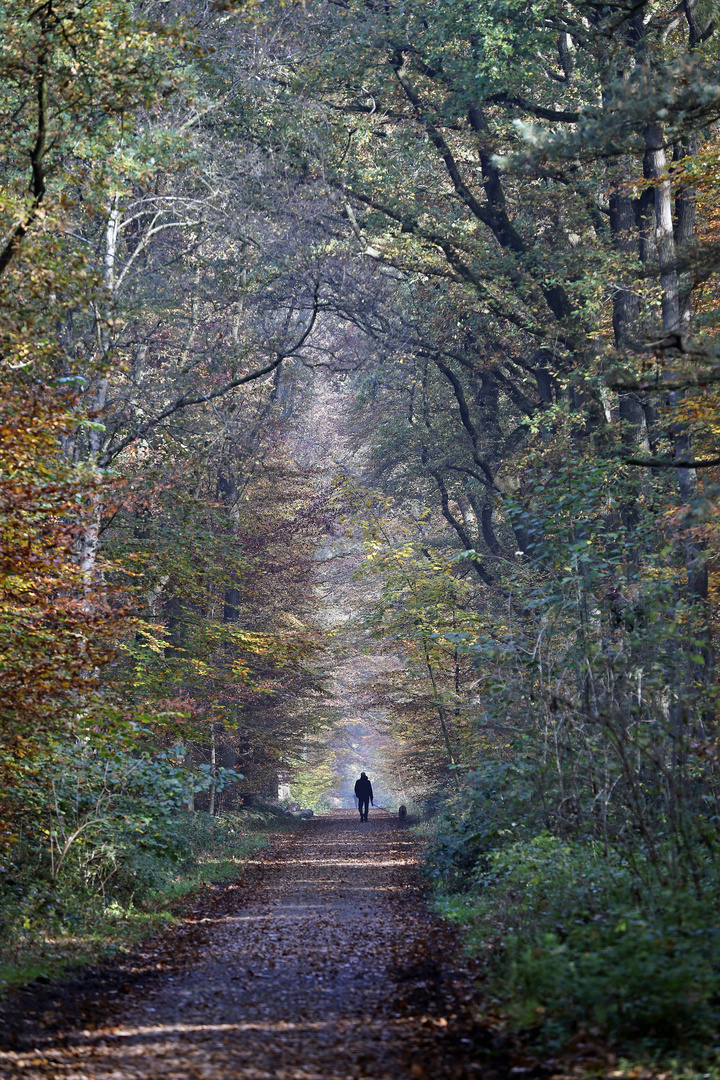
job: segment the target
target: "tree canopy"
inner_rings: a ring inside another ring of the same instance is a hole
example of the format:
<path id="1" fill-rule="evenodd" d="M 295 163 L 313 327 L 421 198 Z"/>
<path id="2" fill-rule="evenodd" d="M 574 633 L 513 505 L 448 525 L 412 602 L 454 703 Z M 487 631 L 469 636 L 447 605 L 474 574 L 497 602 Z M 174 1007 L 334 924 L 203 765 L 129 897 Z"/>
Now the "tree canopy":
<path id="1" fill-rule="evenodd" d="M 254 5 L 112 0 L 9 0 L 0 15 L 0 494 L 1 858 L 12 891 L 67 878 L 105 900 L 139 848 L 171 859 L 179 814 L 227 811 L 292 790 L 320 806 L 340 801 L 362 729 L 389 797 L 435 817 L 426 863 L 448 916 L 472 925 L 504 1022 L 562 1040 L 591 1022 L 609 1039 L 713 1041 L 719 979 L 713 918 L 718 896 L 717 612 L 718 400 L 718 132 L 720 92 L 715 1 L 431 0 Z"/>

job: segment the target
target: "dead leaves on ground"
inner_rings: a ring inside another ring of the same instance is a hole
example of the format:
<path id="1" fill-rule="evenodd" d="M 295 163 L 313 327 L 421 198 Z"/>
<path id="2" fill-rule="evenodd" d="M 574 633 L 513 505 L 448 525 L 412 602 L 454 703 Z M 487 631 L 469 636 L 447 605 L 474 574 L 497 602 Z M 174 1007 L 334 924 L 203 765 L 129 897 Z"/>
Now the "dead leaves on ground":
<path id="1" fill-rule="evenodd" d="M 313 821 L 301 832 L 279 837 L 268 850 L 250 860 L 239 883 L 208 889 L 185 908 L 183 921 L 118 968 L 114 983 L 76 1006 L 80 1024 L 74 1028 L 67 1008 L 55 1007 L 55 1022 L 26 1032 L 16 1048 L 0 1055 L 0 1075 L 11 1078 L 73 1080 L 201 1080 L 354 1080 L 358 1078 L 430 1080 L 508 1073 L 493 1055 L 492 1035 L 474 1023 L 469 974 L 452 966 L 457 947 L 450 930 L 425 907 L 412 843 L 393 817 L 378 812 L 360 831 L 354 812 L 338 812 Z"/>

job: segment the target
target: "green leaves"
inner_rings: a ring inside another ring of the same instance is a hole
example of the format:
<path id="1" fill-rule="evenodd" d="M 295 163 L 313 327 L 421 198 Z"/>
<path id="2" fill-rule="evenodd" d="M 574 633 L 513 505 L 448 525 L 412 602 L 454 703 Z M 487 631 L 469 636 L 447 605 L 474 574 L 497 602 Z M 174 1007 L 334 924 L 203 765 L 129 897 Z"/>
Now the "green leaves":
<path id="1" fill-rule="evenodd" d="M 691 889 L 680 892 L 650 890 L 651 867 L 638 856 L 626 861 L 620 853 L 603 853 L 598 845 L 569 842 L 544 833 L 530 839 L 503 845 L 476 867 L 477 883 L 461 904 L 443 900 L 442 911 L 469 928 L 474 948 L 484 955 L 493 975 L 493 988 L 514 1027 L 530 1027 L 540 1022 L 546 1039 L 566 1040 L 578 1025 L 591 1020 L 600 1025 L 602 1034 L 629 1041 L 647 1039 L 666 1053 L 676 1051 L 679 1039 L 703 1039 L 717 1020 L 713 999 L 717 982 L 718 928 L 707 929 L 704 908 Z M 715 874 L 710 890 L 719 888 Z"/>

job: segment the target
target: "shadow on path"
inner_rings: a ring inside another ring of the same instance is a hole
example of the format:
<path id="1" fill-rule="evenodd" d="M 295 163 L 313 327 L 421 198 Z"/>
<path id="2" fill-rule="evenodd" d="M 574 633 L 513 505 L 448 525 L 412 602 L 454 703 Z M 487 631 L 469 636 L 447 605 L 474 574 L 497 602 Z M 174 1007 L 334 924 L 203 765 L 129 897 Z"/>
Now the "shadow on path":
<path id="1" fill-rule="evenodd" d="M 8 1048 L 0 1053 L 0 1077 L 127 1080 L 163 1078 L 217 1080 L 349 1080 L 363 1076 L 383 1080 L 426 1080 L 505 1075 L 509 1068 L 501 1047 L 472 1022 L 472 983 L 467 971 L 452 966 L 456 947 L 450 929 L 426 910 L 417 876 L 416 855 L 410 834 L 390 815 L 376 809 L 364 825 L 353 811 L 339 811 L 310 821 L 301 832 L 282 836 L 252 861 L 239 882 L 206 891 L 185 920 L 126 963 L 89 973 L 68 986 L 37 992 L 34 1011 L 27 995 L 25 1020 L 15 1015 Z"/>

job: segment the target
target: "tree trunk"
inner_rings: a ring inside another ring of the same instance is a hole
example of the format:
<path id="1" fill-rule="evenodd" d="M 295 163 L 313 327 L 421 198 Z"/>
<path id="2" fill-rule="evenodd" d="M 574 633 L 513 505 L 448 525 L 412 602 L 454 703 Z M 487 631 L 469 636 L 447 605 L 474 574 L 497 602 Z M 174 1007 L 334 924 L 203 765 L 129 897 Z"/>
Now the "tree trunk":
<path id="1" fill-rule="evenodd" d="M 630 260 L 636 260 L 638 253 L 635 216 L 630 197 L 616 192 L 610 196 L 610 224 L 614 248 Z M 632 288 L 621 284 L 613 294 L 613 327 L 616 346 L 620 347 L 632 340 L 637 331 L 636 327 L 639 310 L 637 296 Z"/>
<path id="2" fill-rule="evenodd" d="M 102 514 L 102 495 L 96 490 L 90 497 L 89 513 L 80 543 L 80 561 L 85 589 L 88 594 L 93 589 Z M 119 201 L 117 196 L 113 196 L 110 202 L 105 234 L 104 282 L 109 294 L 113 294 L 115 286 L 115 270 L 120 218 Z M 98 424 L 107 402 L 109 379 L 106 374 L 101 374 L 92 389 L 89 413 L 93 423 Z M 96 426 L 88 428 L 88 454 L 90 462 L 96 466 L 101 454 L 105 436 L 104 428 Z M 98 336 L 100 347 L 102 368 L 107 369 L 111 345 L 104 321 L 98 319 Z"/>
<path id="3" fill-rule="evenodd" d="M 663 331 L 667 334 L 680 332 L 680 320 L 679 290 L 672 213 L 671 184 L 667 172 L 667 163 L 662 125 L 650 122 L 646 129 L 645 169 L 647 178 L 655 181 L 655 222 L 656 244 L 660 274 Z"/>
<path id="4" fill-rule="evenodd" d="M 696 192 L 694 187 L 685 184 L 678 192 L 675 199 L 676 224 L 675 229 L 675 244 L 681 250 L 686 249 L 693 237 L 696 218 Z M 692 274 L 687 270 L 679 273 L 679 291 L 680 325 L 681 332 L 687 333 L 690 327 Z M 691 138 L 685 146 L 679 144 L 674 148 L 673 157 L 676 162 L 697 153 L 697 139 Z"/>
<path id="5" fill-rule="evenodd" d="M 211 776 L 211 783 L 209 791 L 209 812 L 210 816 L 215 816 L 216 802 L 216 771 L 217 763 L 215 722 L 211 723 L 211 749 L 210 754 Z"/>

